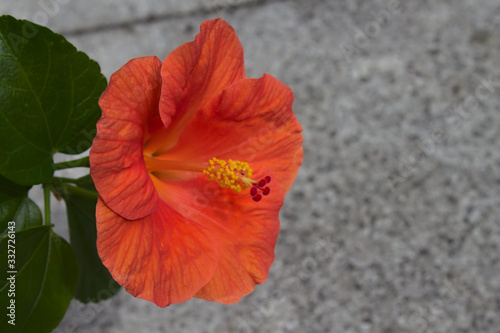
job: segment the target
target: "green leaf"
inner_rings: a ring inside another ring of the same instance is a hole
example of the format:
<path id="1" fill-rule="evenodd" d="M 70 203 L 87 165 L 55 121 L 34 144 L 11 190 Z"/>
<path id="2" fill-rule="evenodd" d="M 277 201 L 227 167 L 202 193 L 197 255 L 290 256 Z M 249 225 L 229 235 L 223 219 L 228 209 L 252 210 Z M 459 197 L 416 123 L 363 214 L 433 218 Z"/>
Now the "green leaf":
<path id="1" fill-rule="evenodd" d="M 23 186 L 14 183 L 1 176 L 0 177 L 0 238 L 4 237 L 7 234 L 9 222 L 14 222 L 15 230 L 18 231 L 34 226 L 42 225 L 42 216 L 39 207 L 31 200 L 26 196 L 31 186 Z"/>
<path id="2" fill-rule="evenodd" d="M 77 154 L 89 149 L 96 132 L 95 125 L 100 115 L 98 99 L 106 86 L 106 79 L 100 72 L 98 64 L 79 51 L 62 36 L 55 33 L 46 28 L 24 20 L 17 20 L 10 16 L 0 16 L 0 143 L 0 173 L 19 184 L 31 185 L 49 181 L 53 174 L 53 153 L 58 152 L 69 154 Z"/>
<path id="3" fill-rule="evenodd" d="M 9 235 L 15 235 L 13 239 L 6 237 L 0 240 L 0 262 L 10 264 L 7 259 L 9 245 L 11 251 L 15 249 L 15 263 L 13 267 L 8 267 L 0 273 L 0 307 L 5 310 L 14 299 L 15 311 L 15 326 L 8 323 L 14 318 L 4 315 L 0 316 L 0 332 L 51 332 L 58 324 L 63 317 L 70 302 L 73 297 L 78 275 L 78 267 L 74 253 L 70 245 L 63 239 L 51 231 L 50 226 L 38 226 Z M 8 309 L 8 314 L 12 311 Z"/>
<path id="4" fill-rule="evenodd" d="M 97 251 L 96 244 L 97 237 L 95 211 L 96 213 L 97 193 L 98 192 L 64 184 L 62 194 L 67 206 L 67 213 L 70 230 L 70 239 L 78 261 L 79 267 L 79 276 L 77 288 L 74 297 L 84 303 L 101 301 L 111 297 L 120 290 L 120 286 L 115 282 L 108 270 L 102 263 Z M 93 188 L 93 184 L 90 177 L 78 179 L 80 184 Z"/>

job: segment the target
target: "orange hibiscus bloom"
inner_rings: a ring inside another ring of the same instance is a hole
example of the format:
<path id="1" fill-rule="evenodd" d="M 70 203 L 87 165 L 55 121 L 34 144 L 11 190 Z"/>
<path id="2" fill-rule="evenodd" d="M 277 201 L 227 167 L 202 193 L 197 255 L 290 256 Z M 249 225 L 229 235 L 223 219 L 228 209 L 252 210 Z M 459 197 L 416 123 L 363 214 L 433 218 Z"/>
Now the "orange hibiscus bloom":
<path id="1" fill-rule="evenodd" d="M 232 27 L 222 19 L 205 21 L 194 41 L 181 46 L 168 55 L 163 63 L 155 57 L 134 58 L 111 76 L 108 87 L 99 101 L 103 114 L 97 125 L 97 134 L 90 152 L 91 175 L 99 194 L 96 214 L 98 235 L 97 246 L 101 259 L 117 282 L 133 295 L 153 302 L 162 307 L 187 300 L 193 297 L 225 303 L 236 302 L 266 280 L 274 255 L 274 248 L 279 229 L 279 213 L 284 196 L 290 188 L 302 161 L 302 130 L 292 111 L 293 94 L 290 89 L 271 76 L 265 75 L 259 79 L 247 79 L 244 70 L 242 47 Z"/>

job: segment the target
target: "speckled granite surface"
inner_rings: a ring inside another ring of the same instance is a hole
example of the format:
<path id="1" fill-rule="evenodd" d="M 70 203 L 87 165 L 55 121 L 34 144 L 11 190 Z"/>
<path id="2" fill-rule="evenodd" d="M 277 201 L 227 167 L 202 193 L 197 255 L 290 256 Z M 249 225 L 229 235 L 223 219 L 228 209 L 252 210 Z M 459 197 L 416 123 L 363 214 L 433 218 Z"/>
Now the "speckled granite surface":
<path id="1" fill-rule="evenodd" d="M 228 1 L 93 1 L 59 0 L 57 12 L 53 1 L 2 1 L 0 11 L 24 18 L 47 17 L 47 24 L 99 62 L 107 77 L 132 57 L 155 54 L 162 59 L 179 44 L 193 39 L 202 20 L 221 16 L 235 27 L 244 47 L 248 77 L 258 77 L 268 72 L 292 87 L 296 97 L 294 109 L 304 128 L 305 162 L 282 210 L 282 229 L 276 249 L 276 259 L 267 282 L 235 306 L 228 306 L 195 300 L 163 309 L 122 292 L 116 298 L 96 305 L 73 304 L 56 332 L 134 333 L 139 332 L 398 332 L 498 332 L 500 323 L 500 111 L 500 5 L 497 0 L 418 1 L 400 0 L 369 1 Z M 57 206 L 61 221 L 65 212 Z"/>

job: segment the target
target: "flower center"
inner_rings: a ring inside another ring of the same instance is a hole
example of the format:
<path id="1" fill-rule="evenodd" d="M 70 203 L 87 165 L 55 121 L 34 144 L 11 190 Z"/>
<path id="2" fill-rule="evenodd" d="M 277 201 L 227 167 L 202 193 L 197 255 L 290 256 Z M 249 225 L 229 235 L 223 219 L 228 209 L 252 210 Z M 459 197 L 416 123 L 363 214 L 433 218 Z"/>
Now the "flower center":
<path id="1" fill-rule="evenodd" d="M 271 177 L 267 176 L 260 180 L 259 181 L 251 179 L 252 175 L 252 170 L 247 162 L 235 161 L 230 159 L 226 162 L 225 160 L 218 159 L 214 157 L 209 162 L 210 166 L 202 172 L 207 175 L 209 180 L 213 180 L 218 181 L 220 186 L 228 188 L 237 192 L 238 193 L 250 187 L 251 187 L 250 194 L 252 197 L 253 201 L 257 202 L 261 200 L 263 195 L 266 196 L 270 194 L 271 190 L 267 185 L 271 182 Z"/>
<path id="2" fill-rule="evenodd" d="M 146 153 L 144 156 L 147 170 L 151 173 L 164 170 L 173 170 L 195 172 L 201 172 L 207 175 L 209 181 L 213 180 L 218 182 L 221 187 L 231 189 L 238 193 L 251 187 L 250 192 L 253 201 L 258 202 L 265 196 L 269 195 L 271 191 L 268 185 L 271 181 L 271 177 L 267 176 L 259 180 L 252 179 L 252 170 L 247 162 L 231 160 L 226 161 L 215 157 L 208 161 L 208 166 L 195 163 L 190 163 L 182 161 L 176 161 L 166 160 L 156 157 L 148 156 Z"/>

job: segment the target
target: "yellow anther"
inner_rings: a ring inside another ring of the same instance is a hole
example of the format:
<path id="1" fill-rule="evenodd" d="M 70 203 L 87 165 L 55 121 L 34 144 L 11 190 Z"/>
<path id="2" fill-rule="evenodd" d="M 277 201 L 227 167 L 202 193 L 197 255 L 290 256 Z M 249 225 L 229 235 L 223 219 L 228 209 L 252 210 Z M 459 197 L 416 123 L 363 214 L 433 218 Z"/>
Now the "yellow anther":
<path id="1" fill-rule="evenodd" d="M 208 180 L 214 180 L 218 181 L 221 187 L 226 187 L 239 193 L 240 191 L 252 186 L 254 181 L 251 180 L 252 174 L 252 170 L 246 162 L 234 161 L 230 159 L 226 162 L 225 160 L 218 159 L 214 157 L 209 162 L 209 167 L 202 172 L 208 176 Z"/>

